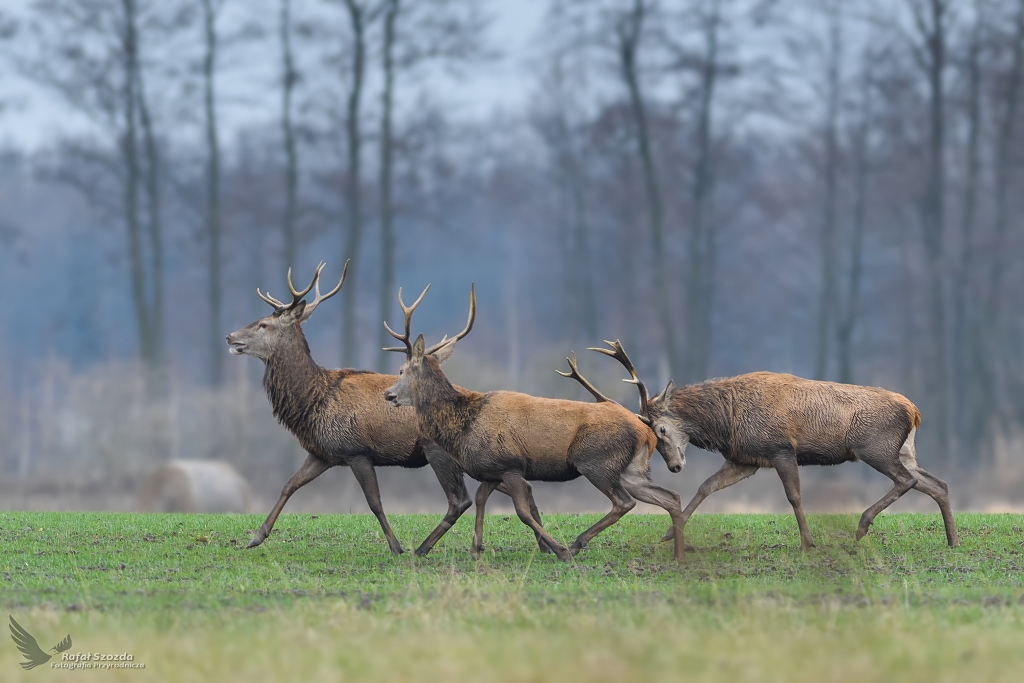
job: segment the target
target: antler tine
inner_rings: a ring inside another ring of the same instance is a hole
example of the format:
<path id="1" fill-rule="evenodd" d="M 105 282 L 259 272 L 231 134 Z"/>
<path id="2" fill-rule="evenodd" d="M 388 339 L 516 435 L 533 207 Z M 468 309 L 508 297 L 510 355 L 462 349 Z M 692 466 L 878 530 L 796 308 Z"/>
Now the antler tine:
<path id="1" fill-rule="evenodd" d="M 291 274 L 291 268 L 289 267 L 287 274 L 287 283 L 290 291 L 293 297 L 292 305 L 298 303 L 303 297 L 309 293 L 318 282 L 322 270 L 325 266 L 325 262 L 321 261 L 316 270 L 312 280 L 309 285 L 302 292 L 298 292 L 292 283 Z"/>
<path id="2" fill-rule="evenodd" d="M 386 347 L 382 350 L 388 351 L 403 352 L 407 353 L 407 358 L 411 358 L 412 354 L 412 345 L 410 341 L 411 331 L 411 317 L 414 311 L 421 302 L 431 285 L 429 283 L 413 304 L 407 307 L 404 303 L 402 296 L 402 289 L 400 288 L 398 294 L 399 303 L 404 315 L 405 325 L 405 334 L 401 335 L 392 330 L 386 321 L 384 321 L 384 326 L 388 333 L 398 340 L 404 343 L 404 347 Z"/>
<path id="3" fill-rule="evenodd" d="M 303 320 L 307 320 L 319 304 L 337 294 L 342 287 L 346 278 L 350 260 L 346 260 L 341 278 L 337 286 L 325 295 L 321 295 L 319 288 L 319 281 L 320 271 L 324 266 L 323 262 L 319 267 L 314 278 L 315 298 L 313 302 L 306 306 L 303 316 Z"/>
<path id="4" fill-rule="evenodd" d="M 571 351 L 571 357 L 566 359 L 570 368 L 570 372 L 564 372 L 557 370 L 555 372 L 563 377 L 575 379 L 595 398 L 598 403 L 603 402 L 609 402 L 616 403 L 612 400 L 604 395 L 578 372 L 575 354 Z"/>
<path id="5" fill-rule="evenodd" d="M 475 322 L 476 308 L 475 287 L 475 283 L 471 283 L 470 300 L 470 309 L 467 324 L 463 331 L 450 340 L 447 335 L 442 340 L 425 351 L 425 355 L 429 355 L 435 353 L 443 346 L 448 343 L 454 343 L 464 338 L 472 329 Z"/>
<path id="6" fill-rule="evenodd" d="M 646 387 L 640 379 L 620 340 L 613 342 L 605 340 L 612 350 L 595 347 L 587 348 L 589 350 L 601 353 L 612 357 L 619 361 L 631 375 L 631 379 L 625 379 L 622 381 L 636 385 L 638 388 L 640 403 L 640 411 L 639 416 L 646 422 L 650 423 L 648 402 L 649 396 Z"/>
<path id="7" fill-rule="evenodd" d="M 261 292 L 259 288 L 257 288 L 257 292 L 259 297 L 267 303 L 272 306 L 276 309 L 286 308 L 288 305 L 280 301 L 270 295 L 269 292 L 265 294 Z"/>

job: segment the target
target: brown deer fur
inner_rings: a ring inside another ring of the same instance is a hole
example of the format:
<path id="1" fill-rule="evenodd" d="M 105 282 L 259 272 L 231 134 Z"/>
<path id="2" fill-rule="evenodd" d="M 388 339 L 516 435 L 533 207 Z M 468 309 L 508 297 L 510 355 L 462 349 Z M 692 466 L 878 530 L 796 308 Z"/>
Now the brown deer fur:
<path id="1" fill-rule="evenodd" d="M 584 548 L 589 541 L 635 506 L 634 498 L 666 508 L 675 523 L 682 518 L 678 494 L 658 486 L 649 479 L 649 462 L 657 443 L 653 433 L 631 412 L 612 402 L 589 403 L 542 398 L 506 391 L 480 393 L 453 387 L 439 366 L 453 351 L 455 339 L 429 355 L 421 334 L 410 348 L 398 380 L 386 393 L 386 398 L 397 405 L 414 406 L 421 432 L 454 457 L 468 475 L 483 483 L 477 497 L 504 483 L 520 519 L 534 530 L 563 561 Z M 604 518 L 580 535 L 568 551 L 550 536 L 532 514 L 527 497 L 527 479 L 546 481 L 567 481 L 583 475 L 610 499 L 614 507 Z M 480 553 L 480 517 L 473 547 L 474 554 Z M 675 558 L 682 559 L 682 544 L 675 543 Z"/>
<path id="2" fill-rule="evenodd" d="M 663 393 L 647 401 L 647 415 L 659 441 L 690 442 L 700 448 L 721 453 L 727 459 L 722 468 L 704 482 L 683 512 L 683 525 L 707 496 L 753 475 L 758 469 L 772 467 L 778 472 L 797 519 L 803 548 L 814 547 L 801 503 L 798 465 L 834 465 L 859 459 L 894 481 L 893 489 L 863 513 L 858 526 L 857 539 L 863 538 L 877 515 L 913 487 L 932 497 L 940 507 L 949 546 L 959 545 L 946 484 L 917 465 L 915 436 L 922 419 L 916 406 L 901 394 L 878 388 L 809 380 L 787 374 L 756 372 L 729 378 L 711 380 L 675 389 L 671 382 Z M 680 525 L 673 525 L 664 538 L 679 541 Z"/>
<path id="3" fill-rule="evenodd" d="M 277 419 L 294 434 L 309 456 L 285 486 L 279 499 L 248 547 L 255 547 L 265 541 L 286 502 L 294 492 L 333 466 L 349 466 L 358 480 L 370 508 L 379 521 L 392 553 L 404 552 L 384 513 L 374 468 L 378 466 L 421 467 L 430 464 L 448 498 L 448 511 L 440 524 L 416 552 L 425 555 L 436 541 L 471 504 L 460 467 L 448 454 L 420 434 L 415 416 L 382 400 L 384 390 L 398 379 L 394 376 L 348 369 L 325 369 L 314 363 L 301 326 L 321 299 L 317 283 L 317 299 L 309 308 L 301 297 L 310 290 L 298 294 L 292 287 L 293 301 L 288 305 L 264 296 L 276 308 L 274 313 L 226 336 L 231 353 L 253 355 L 266 363 L 263 384 Z M 310 289 L 320 275 L 318 270 Z"/>

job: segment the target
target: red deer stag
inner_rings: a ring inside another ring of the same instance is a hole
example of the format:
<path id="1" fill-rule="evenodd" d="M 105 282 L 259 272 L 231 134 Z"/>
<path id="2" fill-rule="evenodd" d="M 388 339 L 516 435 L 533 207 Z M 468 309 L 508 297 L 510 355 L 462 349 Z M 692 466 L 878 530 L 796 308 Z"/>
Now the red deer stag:
<path id="1" fill-rule="evenodd" d="M 395 376 L 348 369 L 323 369 L 314 362 L 301 327 L 320 303 L 336 294 L 344 283 L 348 262 L 336 288 L 321 296 L 318 280 L 324 265 L 321 261 L 309 286 L 300 292 L 293 287 L 289 268 L 287 282 L 293 299 L 287 304 L 257 290 L 260 297 L 275 308 L 274 313 L 226 336 L 232 354 L 248 354 L 265 362 L 263 385 L 277 418 L 296 436 L 308 455 L 304 463 L 285 485 L 279 499 L 248 547 L 256 547 L 266 539 L 290 496 L 331 467 L 343 465 L 351 469 L 361 487 L 370 508 L 378 520 L 393 554 L 404 552 L 384 513 L 374 467 L 380 466 L 421 467 L 430 464 L 448 499 L 448 511 L 440 524 L 415 552 L 423 556 L 471 504 L 459 466 L 447 453 L 420 435 L 415 416 L 382 400 L 383 391 L 396 380 Z M 316 298 L 307 306 L 304 298 L 315 287 Z"/>
<path id="2" fill-rule="evenodd" d="M 671 381 L 661 394 L 650 399 L 620 341 L 606 342 L 611 348 L 590 348 L 620 361 L 640 390 L 642 411 L 659 440 L 681 444 L 691 443 L 700 448 L 721 453 L 726 459 L 721 469 L 705 481 L 683 512 L 682 523 L 671 526 L 663 540 L 674 539 L 679 544 L 683 526 L 701 502 L 713 493 L 749 477 L 761 468 L 774 468 L 779 475 L 798 522 L 803 550 L 814 546 L 801 503 L 798 465 L 831 465 L 860 460 L 891 479 L 895 487 L 862 514 L 855 537 L 859 540 L 867 533 L 875 517 L 913 487 L 933 498 L 940 508 L 949 546 L 960 545 L 945 483 L 918 465 L 914 439 L 922 418 L 915 404 L 900 394 L 880 388 L 808 380 L 787 374 L 757 372 L 675 388 Z"/>
<path id="3" fill-rule="evenodd" d="M 421 432 L 453 456 L 467 474 L 481 482 L 486 495 L 501 483 L 513 501 L 517 514 L 564 562 L 585 547 L 592 538 L 618 520 L 636 505 L 634 498 L 662 507 L 669 512 L 675 524 L 682 520 L 679 494 L 656 485 L 649 479 L 649 461 L 657 443 L 652 431 L 625 408 L 612 402 L 587 403 L 535 397 L 519 393 L 503 391 L 480 393 L 453 387 L 439 366 L 451 356 L 458 338 L 445 339 L 427 350 L 422 334 L 411 344 L 410 324 L 412 313 L 422 296 L 410 307 L 402 306 L 406 318 L 404 335 L 386 329 L 405 346 L 388 349 L 407 353 L 396 383 L 385 392 L 386 399 L 397 406 L 414 406 Z M 608 514 L 578 537 L 569 550 L 563 547 L 545 531 L 530 505 L 528 479 L 544 481 L 568 481 L 583 475 L 609 498 L 614 506 Z M 475 291 L 470 291 L 470 328 L 475 315 Z M 675 559 L 682 559 L 682 544 L 675 543 Z M 480 551 L 478 537 L 474 541 L 474 554 Z"/>

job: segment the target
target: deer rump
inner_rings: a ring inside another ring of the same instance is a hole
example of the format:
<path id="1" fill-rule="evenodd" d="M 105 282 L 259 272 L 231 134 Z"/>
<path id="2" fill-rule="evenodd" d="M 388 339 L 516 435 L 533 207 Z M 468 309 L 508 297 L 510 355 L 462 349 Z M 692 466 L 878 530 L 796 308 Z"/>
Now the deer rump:
<path id="1" fill-rule="evenodd" d="M 670 409 L 682 418 L 691 435 L 691 444 L 706 450 L 717 451 L 734 462 L 764 468 L 771 467 L 770 457 L 780 451 L 793 450 L 799 465 L 834 465 L 857 460 L 857 452 L 868 447 L 913 453 L 912 433 L 920 424 L 920 413 L 910 401 L 901 395 L 881 388 L 849 385 L 804 379 L 791 375 L 762 372 L 712 380 L 676 390 L 670 398 Z"/>
<path id="2" fill-rule="evenodd" d="M 526 480 L 559 482 L 572 480 L 581 476 L 581 471 L 605 470 L 610 473 L 624 471 L 641 450 L 642 442 L 647 442 L 646 459 L 654 450 L 653 434 L 645 440 L 642 435 L 644 427 L 632 413 L 616 404 L 604 403 L 593 404 L 557 399 L 540 398 L 514 392 L 496 391 L 474 397 L 470 420 L 455 439 L 446 438 L 445 430 L 431 435 L 450 453 L 465 454 L 460 463 L 467 474 L 480 481 L 501 481 L 501 471 L 520 471 Z M 426 434 L 430 425 L 421 422 L 421 428 Z"/>

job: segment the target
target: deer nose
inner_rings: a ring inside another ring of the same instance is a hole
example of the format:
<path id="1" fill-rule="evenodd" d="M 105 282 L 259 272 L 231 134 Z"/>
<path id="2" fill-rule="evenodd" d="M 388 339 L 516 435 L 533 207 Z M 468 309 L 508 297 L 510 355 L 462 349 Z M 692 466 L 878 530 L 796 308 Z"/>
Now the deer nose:
<path id="1" fill-rule="evenodd" d="M 679 473 L 682 469 L 682 465 L 680 464 L 673 464 L 673 465 L 669 467 L 670 471 L 674 473 Z"/>
<path id="2" fill-rule="evenodd" d="M 396 394 L 389 390 L 384 391 L 384 397 L 386 401 L 394 402 L 397 398 Z"/>

